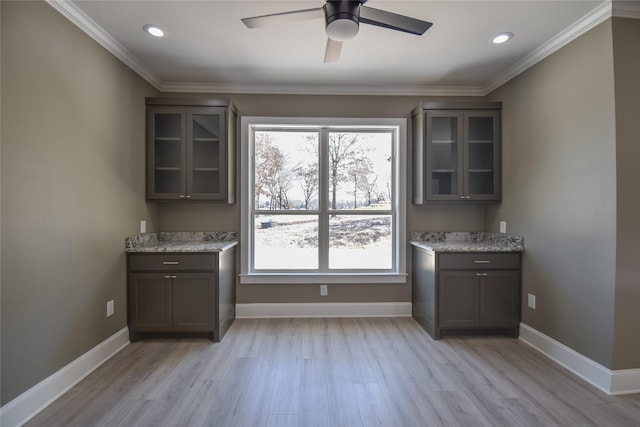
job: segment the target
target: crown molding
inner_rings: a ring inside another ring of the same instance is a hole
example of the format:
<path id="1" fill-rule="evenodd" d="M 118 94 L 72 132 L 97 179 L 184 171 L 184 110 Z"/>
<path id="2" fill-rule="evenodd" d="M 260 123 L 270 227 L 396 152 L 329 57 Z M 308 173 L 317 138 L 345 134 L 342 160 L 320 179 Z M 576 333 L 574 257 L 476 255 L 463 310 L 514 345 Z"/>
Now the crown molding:
<path id="1" fill-rule="evenodd" d="M 540 46 L 522 59 L 517 62 L 504 73 L 484 88 L 483 96 L 491 92 L 544 59 L 577 38 L 612 16 L 612 2 L 608 0 L 601 4 L 575 23 Z"/>
<path id="2" fill-rule="evenodd" d="M 152 72 L 147 69 L 136 57 L 81 10 L 70 1 L 58 0 L 44 0 L 48 4 L 74 24 L 135 72 L 152 85 L 158 89 L 161 85 L 159 78 Z"/>
<path id="3" fill-rule="evenodd" d="M 173 82 L 162 84 L 157 88 L 163 92 L 180 92 L 244 94 L 277 94 L 300 95 L 384 95 L 407 96 L 483 96 L 483 88 L 479 86 L 400 86 L 396 87 L 390 86 L 379 87 L 363 86 L 350 86 L 346 87 L 329 85 L 325 86 L 301 85 L 255 85 L 245 84 L 239 85 L 208 83 Z"/>

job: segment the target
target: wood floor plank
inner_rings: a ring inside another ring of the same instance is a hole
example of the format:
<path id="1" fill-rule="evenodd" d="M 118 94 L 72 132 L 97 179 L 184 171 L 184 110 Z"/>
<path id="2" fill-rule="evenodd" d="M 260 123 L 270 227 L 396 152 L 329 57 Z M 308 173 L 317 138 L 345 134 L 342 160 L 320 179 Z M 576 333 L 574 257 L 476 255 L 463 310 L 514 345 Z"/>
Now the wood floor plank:
<path id="1" fill-rule="evenodd" d="M 433 340 L 410 318 L 333 318 L 329 319 L 258 319 L 236 320 L 220 344 L 203 339 L 161 339 L 136 342 L 128 346 L 28 422 L 26 426 L 66 427 L 70 426 L 87 427 L 140 426 L 167 427 L 307 427 L 395 426 L 400 427 L 445 426 L 513 426 L 534 427 L 577 426 L 640 427 L 640 394 L 628 396 L 607 396 L 517 339 L 497 336 L 448 336 L 438 341 Z"/>

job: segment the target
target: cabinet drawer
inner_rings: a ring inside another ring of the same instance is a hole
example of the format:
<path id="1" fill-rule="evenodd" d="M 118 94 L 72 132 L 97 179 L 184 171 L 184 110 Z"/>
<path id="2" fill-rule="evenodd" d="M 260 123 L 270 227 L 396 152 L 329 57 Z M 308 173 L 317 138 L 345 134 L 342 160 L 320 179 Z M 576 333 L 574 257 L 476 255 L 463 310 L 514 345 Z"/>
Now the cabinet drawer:
<path id="1" fill-rule="evenodd" d="M 129 254 L 129 269 L 133 271 L 170 271 L 174 272 L 184 270 L 215 271 L 217 254 L 177 254 L 173 255 L 169 254 Z"/>
<path id="2" fill-rule="evenodd" d="M 440 254 L 438 264 L 440 269 L 458 270 L 462 269 L 481 270 L 510 269 L 520 269 L 520 253 L 506 253 L 502 254 L 475 252 L 471 253 Z"/>

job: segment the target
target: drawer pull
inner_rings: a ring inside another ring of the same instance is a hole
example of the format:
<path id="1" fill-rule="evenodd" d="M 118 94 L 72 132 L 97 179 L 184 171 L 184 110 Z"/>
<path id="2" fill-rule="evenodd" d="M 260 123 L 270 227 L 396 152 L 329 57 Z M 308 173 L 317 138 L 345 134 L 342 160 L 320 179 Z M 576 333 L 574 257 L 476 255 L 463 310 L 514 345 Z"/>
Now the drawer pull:
<path id="1" fill-rule="evenodd" d="M 172 277 L 169 275 L 164 276 L 165 279 L 168 279 Z"/>
<path id="2" fill-rule="evenodd" d="M 179 262 L 177 261 L 163 261 L 162 264 L 165 265 L 179 265 Z"/>
<path id="3" fill-rule="evenodd" d="M 171 277 L 172 279 L 176 279 L 178 277 L 176 275 L 172 275 Z"/>
<path id="4" fill-rule="evenodd" d="M 491 262 L 488 260 L 475 260 L 474 263 L 479 264 L 488 264 Z"/>
<path id="5" fill-rule="evenodd" d="M 476 276 L 482 276 L 482 274 L 480 273 L 476 273 Z"/>

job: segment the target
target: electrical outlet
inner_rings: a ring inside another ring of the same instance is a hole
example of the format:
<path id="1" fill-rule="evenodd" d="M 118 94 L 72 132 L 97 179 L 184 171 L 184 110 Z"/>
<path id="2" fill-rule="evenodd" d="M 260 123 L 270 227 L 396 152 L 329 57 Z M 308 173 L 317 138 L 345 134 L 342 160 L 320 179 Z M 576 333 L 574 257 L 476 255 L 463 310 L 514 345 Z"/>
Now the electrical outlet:
<path id="1" fill-rule="evenodd" d="M 500 221 L 500 233 L 506 233 L 506 229 L 507 225 L 506 221 Z"/>
<path id="2" fill-rule="evenodd" d="M 141 220 L 140 223 L 140 233 L 146 233 L 146 222 L 145 220 Z"/>
<path id="3" fill-rule="evenodd" d="M 535 295 L 529 293 L 528 296 L 528 308 L 535 310 L 536 308 L 536 299 Z"/>
<path id="4" fill-rule="evenodd" d="M 323 296 L 327 296 L 328 294 L 328 285 L 324 284 L 320 285 L 320 295 Z"/>
<path id="5" fill-rule="evenodd" d="M 106 309 L 106 316 L 109 317 L 113 315 L 114 313 L 114 300 L 110 300 L 107 302 Z"/>

